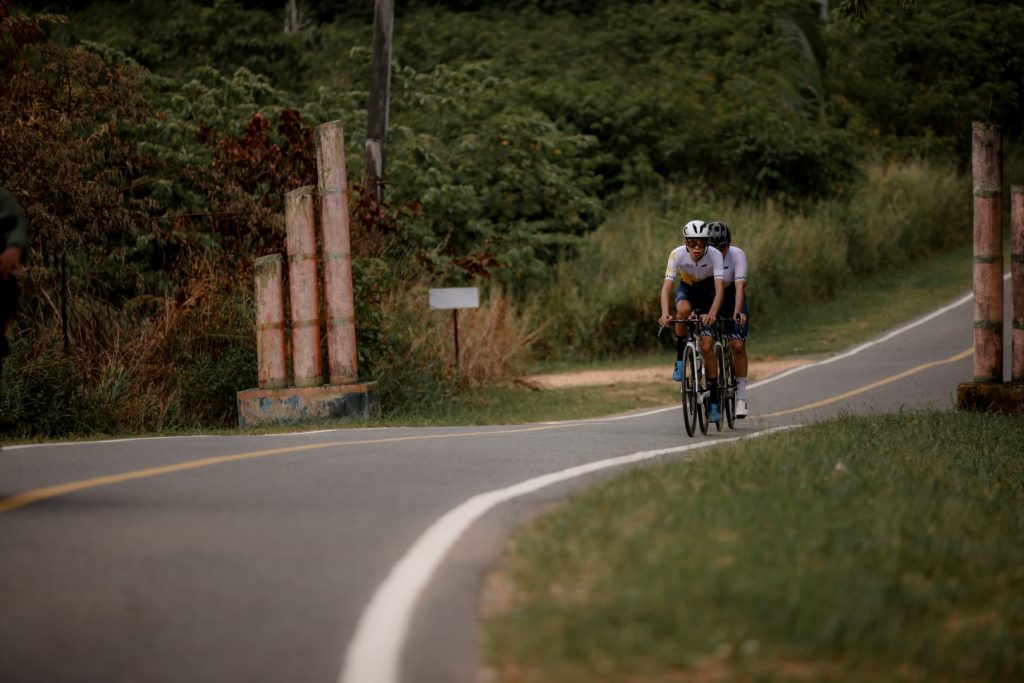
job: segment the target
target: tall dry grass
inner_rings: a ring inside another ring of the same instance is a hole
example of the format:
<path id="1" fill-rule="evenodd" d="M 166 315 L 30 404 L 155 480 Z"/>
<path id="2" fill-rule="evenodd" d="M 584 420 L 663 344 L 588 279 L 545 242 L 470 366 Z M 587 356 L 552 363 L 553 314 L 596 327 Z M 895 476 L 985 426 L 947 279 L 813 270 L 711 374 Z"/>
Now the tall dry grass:
<path id="1" fill-rule="evenodd" d="M 47 305 L 24 310 L 12 333 L 12 356 L 5 365 L 0 388 L 0 434 L 9 438 L 137 432 L 234 424 L 235 390 L 255 385 L 255 338 L 252 332 L 251 301 L 237 286 L 237 274 L 203 267 L 179 298 L 147 298 L 120 309 L 89 298 L 70 296 L 66 346 L 61 321 Z"/>
<path id="2" fill-rule="evenodd" d="M 887 269 L 898 269 L 905 260 L 920 259 L 971 239 L 970 180 L 951 167 L 919 162 L 876 163 L 848 196 L 792 209 L 772 203 L 735 203 L 680 187 L 671 188 L 660 203 L 643 202 L 615 211 L 597 231 L 587 237 L 578 258 L 557 264 L 550 283 L 531 298 L 530 314 L 550 322 L 535 347 L 550 358 L 596 358 L 654 346 L 659 293 L 669 252 L 681 243 L 681 227 L 688 219 L 724 220 L 733 228 L 734 243 L 746 252 L 750 266 L 748 290 L 755 332 L 758 319 L 784 315 L 788 308 L 802 301 L 826 301 L 843 289 L 857 287 L 857 279 Z"/>
<path id="3" fill-rule="evenodd" d="M 413 414 L 427 412 L 451 400 L 459 388 L 475 387 L 499 383 L 524 371 L 533 355 L 533 345 L 544 330 L 530 314 L 523 311 L 500 289 L 482 289 L 480 308 L 458 310 L 459 353 L 458 377 L 456 373 L 454 325 L 452 310 L 431 310 L 428 305 L 428 284 L 421 283 L 392 293 L 381 302 L 383 312 L 377 354 L 365 370 L 371 378 L 379 383 L 385 410 Z"/>
<path id="4" fill-rule="evenodd" d="M 459 388 L 495 384 L 524 372 L 535 359 L 590 360 L 655 347 L 658 300 L 668 253 L 680 242 L 680 225 L 694 217 L 726 220 L 734 229 L 735 243 L 747 252 L 751 265 L 749 292 L 756 334 L 758 321 L 780 316 L 802 301 L 827 299 L 841 290 L 857 287 L 857 279 L 970 240 L 970 180 L 952 168 L 922 163 L 876 164 L 848 197 L 789 210 L 770 203 L 744 205 L 676 186 L 656 201 L 641 201 L 613 212 L 598 230 L 586 238 L 577 257 L 552 265 L 549 279 L 533 282 L 526 298 L 516 301 L 497 288 L 483 287 L 481 308 L 459 312 L 460 372 L 456 378 L 451 311 L 430 311 L 426 282 L 408 283 L 400 274 L 411 271 L 390 259 L 360 259 L 356 284 L 361 377 L 379 382 L 384 410 L 389 413 L 435 415 L 454 399 Z M 256 385 L 255 335 L 249 274 L 197 258 L 186 288 L 175 297 L 138 300 L 118 309 L 83 297 L 72 297 L 70 347 L 64 350 L 57 303 L 43 291 L 35 291 L 35 306 L 13 331 L 14 354 L 5 365 L 0 391 L 0 434 L 17 436 L 112 433 L 234 425 L 236 391 Z"/>

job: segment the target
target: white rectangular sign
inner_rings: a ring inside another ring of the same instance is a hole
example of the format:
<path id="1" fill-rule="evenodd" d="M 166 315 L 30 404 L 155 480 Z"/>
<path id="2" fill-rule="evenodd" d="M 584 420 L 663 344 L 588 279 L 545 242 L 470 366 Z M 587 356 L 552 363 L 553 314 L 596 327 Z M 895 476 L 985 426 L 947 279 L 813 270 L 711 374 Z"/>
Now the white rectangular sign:
<path id="1" fill-rule="evenodd" d="M 477 287 L 469 287 L 467 288 L 435 288 L 429 289 L 429 306 L 433 309 L 479 308 L 479 292 Z"/>

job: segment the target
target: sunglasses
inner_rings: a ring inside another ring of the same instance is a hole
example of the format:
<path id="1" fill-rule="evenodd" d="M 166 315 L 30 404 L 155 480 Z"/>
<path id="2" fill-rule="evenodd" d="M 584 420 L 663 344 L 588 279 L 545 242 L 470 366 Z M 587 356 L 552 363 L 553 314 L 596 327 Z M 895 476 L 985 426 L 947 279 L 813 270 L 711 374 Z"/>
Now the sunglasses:
<path id="1" fill-rule="evenodd" d="M 700 248 L 708 246 L 708 240 L 704 239 L 694 238 L 685 239 L 685 246 L 692 248 Z"/>

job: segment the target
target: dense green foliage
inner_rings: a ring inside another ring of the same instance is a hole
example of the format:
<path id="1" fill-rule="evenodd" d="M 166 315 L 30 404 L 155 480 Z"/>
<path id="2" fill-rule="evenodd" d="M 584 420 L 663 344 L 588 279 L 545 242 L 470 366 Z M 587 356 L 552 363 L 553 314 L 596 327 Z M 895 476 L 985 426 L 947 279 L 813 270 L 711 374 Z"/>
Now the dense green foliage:
<path id="1" fill-rule="evenodd" d="M 710 454 L 633 471 L 588 492 L 515 536 L 501 591 L 502 604 L 487 624 L 489 658 L 497 680 L 524 683 L 535 681 L 792 680 L 895 681 L 1018 680 L 1024 673 L 1024 614 L 1021 536 L 1024 531 L 1024 462 L 1020 457 L 1024 421 L 1015 416 L 933 413 L 843 418 L 737 444 L 719 446 Z"/>
<path id="2" fill-rule="evenodd" d="M 8 377 L 68 366 L 74 380 L 61 379 L 78 402 L 129 406 L 79 423 L 78 429 L 223 423 L 233 420 L 233 391 L 255 383 L 250 281 L 252 257 L 283 249 L 283 194 L 315 180 L 312 127 L 336 119 L 345 126 L 354 215 L 353 231 L 361 367 L 385 386 L 386 405 L 452 392 L 452 378 L 439 349 L 417 346 L 416 337 L 429 324 L 411 294 L 429 285 L 483 284 L 513 321 L 525 311 L 550 322 L 539 335 L 522 325 L 502 328 L 519 350 L 533 342 L 537 353 L 603 355 L 636 346 L 652 295 L 642 286 L 615 287 L 626 278 L 656 283 L 662 264 L 639 274 L 640 259 L 594 260 L 595 238 L 638 248 L 632 225 L 649 220 L 658 225 L 654 242 L 641 248 L 660 263 L 675 240 L 671 227 L 702 210 L 735 222 L 762 266 L 755 307 L 766 314 L 795 287 L 815 286 L 826 296 L 885 260 L 947 247 L 950 234 L 939 223 L 964 220 L 953 194 L 920 196 L 912 185 L 898 190 L 878 172 L 894 156 L 946 188 L 962 186 L 948 169 L 965 166 L 971 120 L 996 120 L 1012 142 L 1020 135 L 1022 63 L 1014 44 L 1024 27 L 1022 3 L 979 3 L 956 0 L 839 3 L 843 17 L 820 18 L 818 2 L 803 0 L 658 1 L 462 0 L 399 3 L 394 31 L 386 205 L 376 206 L 360 188 L 373 22 L 366 2 L 299 1 L 300 20 L 283 31 L 285 2 L 103 0 L 87 3 L 1 1 L 0 25 L 0 135 L 9 152 L 0 162 L 0 178 L 25 205 L 33 224 L 33 254 Z M 771 263 L 758 248 L 791 235 L 801 244 L 828 244 L 829 259 L 807 272 L 799 259 Z M 4 395 L 7 422 L 44 422 L 49 403 L 24 396 L 27 380 Z M 607 296 L 587 302 L 588 288 L 610 288 Z M 879 247 L 882 261 L 859 260 Z M 219 380 L 199 382 L 215 367 Z M 590 284 L 565 280 L 569 270 Z"/>

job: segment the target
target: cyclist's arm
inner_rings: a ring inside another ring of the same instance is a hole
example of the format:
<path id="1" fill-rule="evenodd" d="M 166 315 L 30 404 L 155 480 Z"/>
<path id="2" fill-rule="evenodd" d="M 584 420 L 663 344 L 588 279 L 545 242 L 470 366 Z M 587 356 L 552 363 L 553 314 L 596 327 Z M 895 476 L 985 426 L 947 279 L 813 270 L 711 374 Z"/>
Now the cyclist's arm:
<path id="1" fill-rule="evenodd" d="M 660 324 L 665 325 L 666 320 L 672 317 L 674 310 L 672 306 L 673 298 L 673 292 L 677 279 L 678 262 L 677 260 L 682 246 L 673 250 L 670 254 L 667 263 L 662 287 L 660 300 L 661 306 L 661 313 Z"/>
<path id="2" fill-rule="evenodd" d="M 736 294 L 735 299 L 735 309 L 733 313 L 733 317 L 734 319 L 742 314 L 743 307 L 745 300 L 745 280 L 737 280 L 734 285 Z"/>
<path id="3" fill-rule="evenodd" d="M 672 317 L 670 308 L 671 296 L 675 280 L 666 278 L 663 282 L 660 299 L 661 305 L 661 315 L 660 322 L 664 325 L 666 320 Z"/>
<path id="4" fill-rule="evenodd" d="M 744 251 L 737 247 L 731 247 L 730 254 L 734 264 L 735 292 L 735 309 L 732 314 L 733 320 L 742 317 L 742 312 L 745 301 L 745 289 L 748 267 L 746 255 Z"/>
<path id="5" fill-rule="evenodd" d="M 715 297 L 707 316 L 708 321 L 704 324 L 712 324 L 716 319 L 724 297 L 724 288 L 725 290 L 724 279 L 715 277 L 714 281 L 715 285 Z"/>

